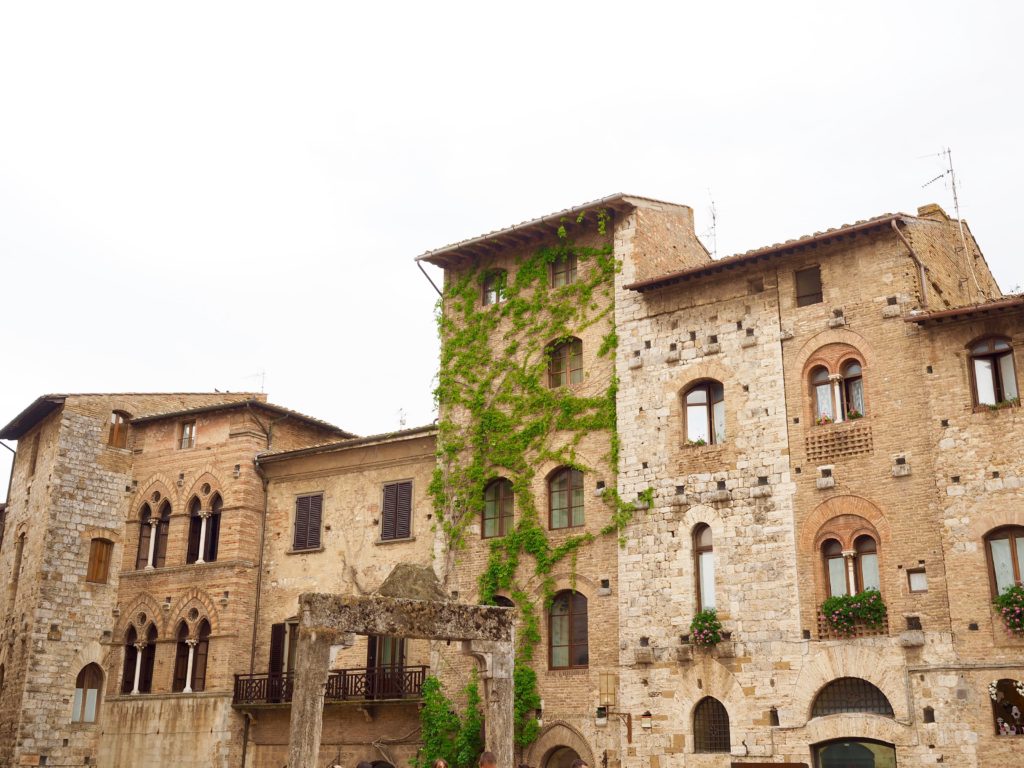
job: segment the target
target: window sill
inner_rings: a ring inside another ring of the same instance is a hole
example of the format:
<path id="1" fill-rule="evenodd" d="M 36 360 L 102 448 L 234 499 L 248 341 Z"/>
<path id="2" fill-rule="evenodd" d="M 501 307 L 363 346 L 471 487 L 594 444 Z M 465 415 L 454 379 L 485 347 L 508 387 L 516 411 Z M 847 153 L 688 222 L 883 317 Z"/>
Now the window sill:
<path id="1" fill-rule="evenodd" d="M 415 536 L 405 538 L 385 539 L 379 539 L 373 542 L 375 546 L 397 544 L 417 541 Z"/>
<path id="2" fill-rule="evenodd" d="M 553 675 L 561 677 L 586 677 L 589 673 L 589 667 L 572 667 L 570 668 L 549 668 L 547 672 L 549 675 Z"/>
<path id="3" fill-rule="evenodd" d="M 317 548 L 289 549 L 285 551 L 285 555 L 302 555 L 319 553 L 325 551 L 325 547 L 321 546 Z"/>
<path id="4" fill-rule="evenodd" d="M 134 453 L 133 449 L 126 447 L 115 446 L 110 444 L 104 444 L 105 449 L 117 452 L 128 455 L 130 455 Z"/>
<path id="5" fill-rule="evenodd" d="M 992 413 L 1020 408 L 1020 403 L 1008 402 L 1002 405 L 974 405 L 972 409 L 974 413 Z"/>

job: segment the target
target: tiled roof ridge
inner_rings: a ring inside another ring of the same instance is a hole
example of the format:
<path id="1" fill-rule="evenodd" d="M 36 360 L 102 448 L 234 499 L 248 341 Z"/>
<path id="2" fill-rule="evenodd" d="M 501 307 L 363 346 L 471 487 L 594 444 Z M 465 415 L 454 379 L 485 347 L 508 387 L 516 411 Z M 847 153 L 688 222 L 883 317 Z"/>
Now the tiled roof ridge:
<path id="1" fill-rule="evenodd" d="M 357 437 L 348 431 L 326 421 L 278 404 L 263 400 L 255 399 L 247 399 L 245 400 L 234 400 L 188 408 L 181 408 L 169 411 L 146 414 L 137 416 L 132 419 L 132 423 L 151 421 L 204 412 L 208 412 L 225 409 L 232 409 L 246 406 L 261 407 L 298 418 L 324 427 L 352 437 Z"/>
<path id="2" fill-rule="evenodd" d="M 407 437 L 413 437 L 420 434 L 427 434 L 438 430 L 437 424 L 433 422 L 425 425 L 376 434 L 318 443 L 299 448 L 276 451 L 267 451 L 259 454 L 259 459 L 278 458 L 293 454 L 313 453 L 333 449 L 342 449 L 370 443 L 387 441 Z"/>

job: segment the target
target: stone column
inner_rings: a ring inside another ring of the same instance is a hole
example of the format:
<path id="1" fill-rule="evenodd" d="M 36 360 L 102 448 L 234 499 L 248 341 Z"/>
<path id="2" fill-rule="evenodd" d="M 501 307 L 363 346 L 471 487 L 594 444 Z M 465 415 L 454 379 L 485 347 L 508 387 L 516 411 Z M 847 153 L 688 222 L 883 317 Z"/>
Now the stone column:
<path id="1" fill-rule="evenodd" d="M 480 678 L 483 683 L 483 692 L 485 723 L 485 748 L 495 753 L 499 766 L 514 766 L 514 637 L 509 641 L 463 641 L 462 652 L 475 658 L 479 664 Z"/>
<path id="2" fill-rule="evenodd" d="M 847 576 L 848 586 L 847 591 L 850 596 L 856 594 L 856 578 L 855 561 L 856 551 L 843 551 L 842 554 L 845 560 L 847 571 Z"/>
<path id="3" fill-rule="evenodd" d="M 833 389 L 833 397 L 835 408 L 835 422 L 841 422 L 845 420 L 844 406 L 841 389 L 842 385 L 842 377 L 837 374 L 832 374 L 828 377 L 832 383 Z"/>
<path id="4" fill-rule="evenodd" d="M 199 515 L 201 522 L 198 557 L 196 563 L 200 564 L 205 562 L 204 557 L 208 518 L 212 514 L 208 511 L 200 511 Z"/>
<path id="5" fill-rule="evenodd" d="M 140 693 L 139 684 L 140 686 L 140 680 L 142 660 L 142 656 L 147 644 L 143 642 L 135 643 L 135 647 L 137 651 L 135 664 L 133 688 L 131 692 L 132 695 L 136 695 Z"/>
<path id="6" fill-rule="evenodd" d="M 154 564 L 155 548 L 158 530 L 158 526 L 160 521 L 158 518 L 152 519 L 149 522 L 151 529 L 148 553 L 147 564 L 144 569 L 154 569 Z"/>
<path id="7" fill-rule="evenodd" d="M 331 644 L 337 641 L 331 635 L 306 629 L 300 626 L 296 659 L 294 684 L 292 698 L 289 743 L 289 768 L 314 768 L 317 764 L 322 729 L 323 705 L 329 670 Z"/>
<path id="8" fill-rule="evenodd" d="M 183 690 L 184 693 L 192 693 L 192 686 L 191 688 L 192 681 L 193 667 L 194 651 L 198 641 L 194 639 L 189 639 L 185 641 L 188 646 L 188 654 L 185 684 Z"/>

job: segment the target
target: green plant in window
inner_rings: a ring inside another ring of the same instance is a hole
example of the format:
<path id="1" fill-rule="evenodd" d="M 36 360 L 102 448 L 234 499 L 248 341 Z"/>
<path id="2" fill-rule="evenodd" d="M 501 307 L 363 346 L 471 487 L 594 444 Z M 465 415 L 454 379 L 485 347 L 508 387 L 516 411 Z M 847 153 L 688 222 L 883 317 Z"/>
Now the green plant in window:
<path id="1" fill-rule="evenodd" d="M 993 604 L 1003 620 L 1009 634 L 1019 636 L 1024 635 L 1024 586 L 1017 584 L 1007 588 L 993 600 Z"/>
<path id="2" fill-rule="evenodd" d="M 690 624 L 690 640 L 692 644 L 700 646 L 712 646 L 722 641 L 722 625 L 714 608 L 710 608 L 701 611 L 696 614 Z"/>
<path id="3" fill-rule="evenodd" d="M 820 616 L 827 626 L 838 634 L 853 635 L 860 626 L 875 629 L 881 628 L 886 617 L 887 609 L 878 590 L 868 589 L 854 595 L 841 595 L 829 597 L 822 603 Z"/>

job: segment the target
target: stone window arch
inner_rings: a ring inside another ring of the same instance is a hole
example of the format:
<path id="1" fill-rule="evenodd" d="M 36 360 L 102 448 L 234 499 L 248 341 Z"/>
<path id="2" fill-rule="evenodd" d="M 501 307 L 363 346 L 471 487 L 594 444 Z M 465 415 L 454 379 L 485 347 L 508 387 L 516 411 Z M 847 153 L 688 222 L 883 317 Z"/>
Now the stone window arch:
<path id="1" fill-rule="evenodd" d="M 869 681 L 855 677 L 842 677 L 831 681 L 821 688 L 816 696 L 812 705 L 811 718 L 836 714 L 853 713 L 867 713 L 893 718 L 894 714 L 891 704 L 883 692 Z"/>
<path id="2" fill-rule="evenodd" d="M 868 589 L 882 591 L 881 571 L 879 559 L 880 537 L 877 531 L 868 521 L 856 515 L 847 514 L 836 517 L 828 521 L 819 531 L 816 538 L 824 589 L 824 596 L 853 595 Z"/>
<path id="3" fill-rule="evenodd" d="M 715 379 L 704 379 L 692 384 L 685 389 L 682 395 L 682 407 L 686 442 L 692 444 L 722 444 L 726 438 L 724 385 Z"/>
<path id="4" fill-rule="evenodd" d="M 172 689 L 175 692 L 191 693 L 205 691 L 205 686 L 211 627 L 209 621 L 204 617 L 197 624 L 194 631 L 191 631 L 187 622 L 181 620 L 176 635 L 176 646 L 174 675 Z"/>
<path id="5" fill-rule="evenodd" d="M 484 507 L 482 513 L 481 532 L 482 538 L 503 537 L 512 530 L 514 513 L 514 493 L 511 481 L 505 478 L 496 478 L 488 483 L 484 491 Z"/>
<path id="6" fill-rule="evenodd" d="M 548 633 L 549 667 L 553 669 L 587 668 L 589 664 L 588 600 L 582 593 L 566 590 L 556 594 L 549 611 Z"/>
<path id="7" fill-rule="evenodd" d="M 76 679 L 72 707 L 72 714 L 71 723 L 95 723 L 97 720 L 104 677 L 101 667 L 95 663 L 89 663 L 79 672 Z"/>
<path id="8" fill-rule="evenodd" d="M 857 419 L 865 415 L 867 411 L 864 383 L 864 358 L 858 351 L 846 344 L 833 344 L 823 348 L 812 355 L 806 366 L 809 397 L 811 405 L 811 413 L 814 423 L 818 425 Z"/>
<path id="9" fill-rule="evenodd" d="M 715 567 L 712 529 L 705 523 L 701 523 L 693 528 L 692 538 L 694 551 L 695 571 L 695 582 L 698 611 L 714 609 L 716 605 L 715 590 Z"/>
<path id="10" fill-rule="evenodd" d="M 157 490 L 149 501 L 145 502 L 140 509 L 139 517 L 140 531 L 136 562 L 136 570 L 160 568 L 165 566 L 170 522 L 172 509 L 169 500 L 163 498 Z M 158 514 L 153 514 L 153 507 L 158 504 Z"/>
<path id="11" fill-rule="evenodd" d="M 992 707 L 993 723 L 996 736 L 1003 736 L 1024 735 L 1024 682 L 1011 679 L 999 679 L 991 682 L 988 687 L 988 692 Z"/>
<path id="12" fill-rule="evenodd" d="M 1001 337 L 988 337 L 976 341 L 969 345 L 970 366 L 973 400 L 974 406 L 993 406 L 1001 403 L 1019 401 L 1019 393 L 1015 371 L 1013 349 L 1008 339 Z"/>
<path id="13" fill-rule="evenodd" d="M 188 505 L 189 517 L 189 528 L 186 564 L 215 562 L 218 556 L 220 523 L 223 504 L 220 493 L 212 490 L 210 484 L 204 484 L 197 495 L 193 496 Z"/>
<path id="14" fill-rule="evenodd" d="M 122 693 L 134 695 L 151 692 L 155 662 L 156 646 L 158 635 L 155 624 L 149 623 L 144 633 L 139 633 L 135 626 L 131 625 L 125 635 L 125 650 L 122 683 Z"/>
<path id="15" fill-rule="evenodd" d="M 991 591 L 994 598 L 1011 587 L 1024 581 L 1024 526 L 1004 526 L 993 530 L 985 535 L 985 548 L 988 565 Z"/>
<path id="16" fill-rule="evenodd" d="M 583 381 L 583 345 L 581 339 L 571 337 L 548 346 L 547 350 L 548 362 L 548 387 L 554 389 L 565 386 L 573 386 L 579 384 Z"/>
<path id="17" fill-rule="evenodd" d="M 709 696 L 700 700 L 694 710 L 693 718 L 694 736 L 694 751 L 700 753 L 730 752 L 731 748 L 730 726 L 728 713 L 723 704 L 715 698 Z"/>
<path id="18" fill-rule="evenodd" d="M 585 522 L 585 510 L 583 484 L 583 473 L 579 470 L 569 467 L 560 467 L 553 471 L 548 478 L 549 526 L 551 530 L 583 526 Z"/>

